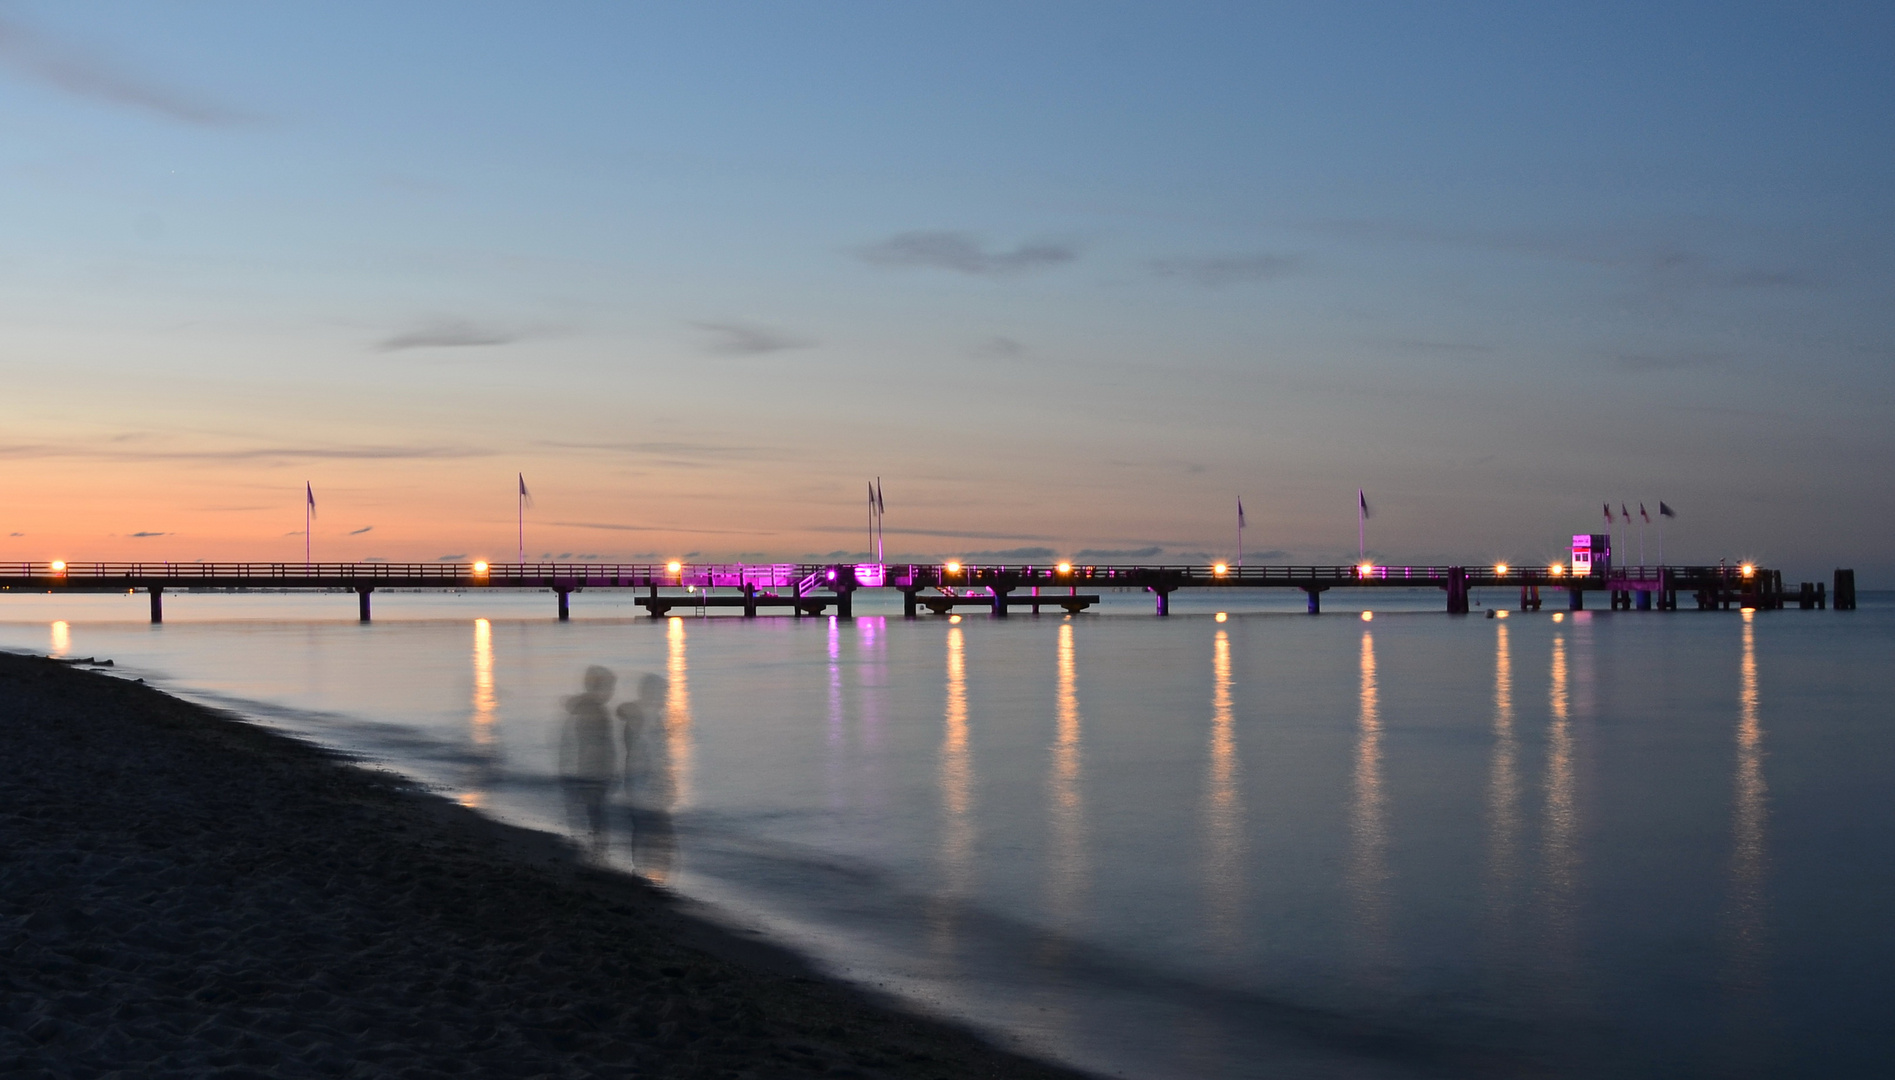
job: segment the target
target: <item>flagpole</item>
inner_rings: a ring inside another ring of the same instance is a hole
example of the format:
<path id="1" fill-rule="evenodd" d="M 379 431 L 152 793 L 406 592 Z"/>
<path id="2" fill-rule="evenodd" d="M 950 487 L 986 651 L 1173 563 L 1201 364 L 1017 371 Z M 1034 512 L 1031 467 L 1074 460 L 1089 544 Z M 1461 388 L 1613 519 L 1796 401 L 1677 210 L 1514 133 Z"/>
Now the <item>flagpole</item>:
<path id="1" fill-rule="evenodd" d="M 306 480 L 305 523 L 305 564 L 306 570 L 311 561 L 311 526 L 313 507 L 313 490 Z"/>
<path id="2" fill-rule="evenodd" d="M 1366 505 L 1365 492 L 1362 488 L 1358 490 L 1358 534 L 1359 562 L 1365 561 L 1365 513 Z"/>
<path id="3" fill-rule="evenodd" d="M 517 562 L 524 565 L 524 535 L 523 524 L 524 502 L 524 488 L 523 473 L 517 473 L 516 501 L 517 537 Z"/>

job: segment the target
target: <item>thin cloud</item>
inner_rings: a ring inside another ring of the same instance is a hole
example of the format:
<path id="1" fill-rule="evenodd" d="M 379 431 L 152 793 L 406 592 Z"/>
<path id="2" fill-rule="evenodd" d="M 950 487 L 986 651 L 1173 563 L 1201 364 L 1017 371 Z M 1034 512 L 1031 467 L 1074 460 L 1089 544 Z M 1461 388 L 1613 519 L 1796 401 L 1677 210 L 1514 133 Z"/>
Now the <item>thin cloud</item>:
<path id="1" fill-rule="evenodd" d="M 1135 549 L 1084 549 L 1074 553 L 1074 558 L 1102 560 L 1107 559 L 1147 559 L 1159 554 L 1165 549 L 1157 546 L 1152 546 Z"/>
<path id="2" fill-rule="evenodd" d="M 603 442 L 536 440 L 534 445 L 552 448 L 621 452 L 665 458 L 753 458 L 770 451 L 765 447 L 734 446 L 676 441 L 607 441 Z"/>
<path id="3" fill-rule="evenodd" d="M 27 535 L 22 532 L 12 532 L 8 536 L 17 538 Z"/>
<path id="4" fill-rule="evenodd" d="M 1218 288 L 1235 284 L 1275 279 L 1290 275 L 1300 269 L 1302 260 L 1296 256 L 1265 254 L 1250 254 L 1175 258 L 1150 261 L 1148 268 L 1157 276 L 1182 279 L 1207 288 Z"/>
<path id="5" fill-rule="evenodd" d="M 522 334 L 460 320 L 441 320 L 384 339 L 374 346 L 376 351 L 390 352 L 422 348 L 447 348 L 496 346 L 521 340 Z"/>
<path id="6" fill-rule="evenodd" d="M 980 343 L 974 350 L 976 355 L 1008 359 L 1017 359 L 1026 352 L 1026 347 L 1016 339 L 1003 336 L 993 336 Z"/>
<path id="7" fill-rule="evenodd" d="M 898 234 L 878 243 L 857 249 L 854 254 L 871 265 L 901 268 L 927 268 L 948 270 L 975 276 L 1001 277 L 1015 275 L 1071 263 L 1079 257 L 1079 247 L 1070 243 L 1050 241 L 1024 243 L 1010 250 L 988 250 L 972 233 L 953 231 L 914 231 Z"/>
<path id="8" fill-rule="evenodd" d="M 0 459 L 41 459 L 54 458 L 122 462 L 199 461 L 382 460 L 457 458 L 486 456 L 489 451 L 447 446 L 390 446 L 380 445 L 329 447 L 260 447 L 223 450 L 123 450 L 53 444 L 0 444 Z"/>
<path id="9" fill-rule="evenodd" d="M 167 119 L 200 126 L 228 126 L 255 121 L 254 116 L 219 105 L 174 88 L 163 86 L 104 56 L 50 40 L 14 21 L 0 19 L 0 65 L 20 76 L 82 98 L 162 116 Z"/>
<path id="10" fill-rule="evenodd" d="M 372 531 L 373 526 L 367 526 L 350 532 L 346 535 L 361 535 Z"/>
<path id="11" fill-rule="evenodd" d="M 1020 541 L 1053 541 L 1058 538 L 1039 535 L 1022 535 L 991 532 L 888 527 L 883 531 L 887 533 L 958 539 L 1009 540 Z M 833 533 L 849 533 L 862 531 L 856 526 L 810 526 L 802 531 Z"/>
<path id="12" fill-rule="evenodd" d="M 758 355 L 810 347 L 818 343 L 811 339 L 755 325 L 735 322 L 697 322 L 692 325 L 715 336 L 706 349 L 713 354 L 741 356 Z"/>
<path id="13" fill-rule="evenodd" d="M 998 560 L 1002 561 L 1025 560 L 1040 560 L 1053 558 L 1057 553 L 1051 548 L 1035 546 L 1000 550 L 972 551 L 962 554 L 963 558 L 974 560 Z"/>
<path id="14" fill-rule="evenodd" d="M 438 556 L 434 561 L 439 562 L 457 562 L 467 559 L 467 553 L 458 553 Z"/>
<path id="15" fill-rule="evenodd" d="M 561 521 L 549 523 L 555 526 L 615 531 L 652 532 L 732 535 L 772 535 L 771 533 L 748 530 L 697 529 L 672 526 L 648 526 L 612 523 L 580 522 Z"/>
<path id="16" fill-rule="evenodd" d="M 1623 354 L 1615 357 L 1615 367 L 1622 372 L 1636 374 L 1645 374 L 1669 371 L 1695 370 L 1720 367 L 1729 363 L 1731 358 L 1727 354 L 1715 353 L 1678 353 L 1674 354 Z"/>
<path id="17" fill-rule="evenodd" d="M 167 532 L 151 531 L 139 531 L 127 535 L 131 538 L 146 538 L 166 536 L 172 534 Z"/>

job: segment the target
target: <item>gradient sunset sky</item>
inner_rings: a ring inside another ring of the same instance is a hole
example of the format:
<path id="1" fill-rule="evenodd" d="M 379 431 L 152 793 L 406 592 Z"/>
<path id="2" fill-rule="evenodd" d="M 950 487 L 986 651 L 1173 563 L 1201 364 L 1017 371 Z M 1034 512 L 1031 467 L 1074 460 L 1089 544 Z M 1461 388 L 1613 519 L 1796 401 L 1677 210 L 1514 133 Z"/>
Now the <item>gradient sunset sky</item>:
<path id="1" fill-rule="evenodd" d="M 301 560 L 304 481 L 318 496 L 317 559 L 513 558 L 515 473 L 533 488 L 528 557 L 798 559 L 864 551 L 864 483 L 884 478 L 890 556 L 1188 560 L 1231 555 L 1240 495 L 1250 561 L 1352 562 L 1357 488 L 1368 490 L 1371 551 L 1388 563 L 1546 559 L 1601 522 L 1600 503 L 1676 507 L 1666 540 L 1669 561 L 1755 558 L 1803 579 L 1855 565 L 1870 585 L 1895 582 L 1895 107 L 1895 5 L 1873 4 L 379 3 L 0 4 L 0 352 L 7 406 L 0 444 L 0 559 Z"/>

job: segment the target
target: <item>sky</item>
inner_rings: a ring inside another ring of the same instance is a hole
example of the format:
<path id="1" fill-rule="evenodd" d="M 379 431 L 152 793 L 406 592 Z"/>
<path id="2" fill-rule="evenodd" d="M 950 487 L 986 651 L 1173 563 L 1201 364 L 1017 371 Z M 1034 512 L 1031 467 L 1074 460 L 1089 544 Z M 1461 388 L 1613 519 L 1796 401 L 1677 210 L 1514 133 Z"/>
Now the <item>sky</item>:
<path id="1" fill-rule="evenodd" d="M 1196 561 L 1235 556 L 1240 498 L 1247 561 L 1329 565 L 1356 560 L 1358 489 L 1367 491 L 1369 552 L 1391 565 L 1547 561 L 1612 508 L 1667 505 L 1666 561 L 1755 560 L 1810 581 L 1849 565 L 1869 584 L 1895 585 L 1895 63 L 1895 7 L 1886 4 L 936 3 L 193 3 L 0 4 L 0 560 L 302 560 L 305 482 L 318 499 L 310 548 L 320 561 L 515 558 L 517 474 L 528 484 L 527 558 L 804 560 L 864 554 L 867 481 L 881 477 L 889 559 Z M 1615 524 L 1621 563 L 1641 544 L 1637 525 Z"/>

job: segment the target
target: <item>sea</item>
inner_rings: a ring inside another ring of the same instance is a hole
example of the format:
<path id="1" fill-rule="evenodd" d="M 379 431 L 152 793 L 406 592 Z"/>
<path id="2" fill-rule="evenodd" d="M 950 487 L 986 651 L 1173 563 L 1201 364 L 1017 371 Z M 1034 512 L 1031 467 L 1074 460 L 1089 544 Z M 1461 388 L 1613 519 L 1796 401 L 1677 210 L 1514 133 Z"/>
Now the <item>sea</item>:
<path id="1" fill-rule="evenodd" d="M 1886 1076 L 1895 1053 L 1895 656 L 1895 596 L 1865 592 L 1860 611 L 1507 611 L 1509 595 L 1478 595 L 1471 616 L 1448 616 L 1439 591 L 1328 592 L 1323 615 L 1306 614 L 1301 593 L 1176 593 L 1167 619 L 1140 593 L 1108 593 L 1097 610 L 903 618 L 895 605 L 864 594 L 853 618 L 738 617 L 725 608 L 647 618 L 626 593 L 580 592 L 563 624 L 548 592 L 376 592 L 374 623 L 359 624 L 353 594 L 166 594 L 166 623 L 149 625 L 145 595 L 0 595 L 0 649 L 112 661 L 110 670 L 389 769 L 497 819 L 566 834 L 585 856 L 676 890 L 732 926 L 789 945 L 835 976 L 981 1030 L 999 1043 L 1113 1078 Z"/>

